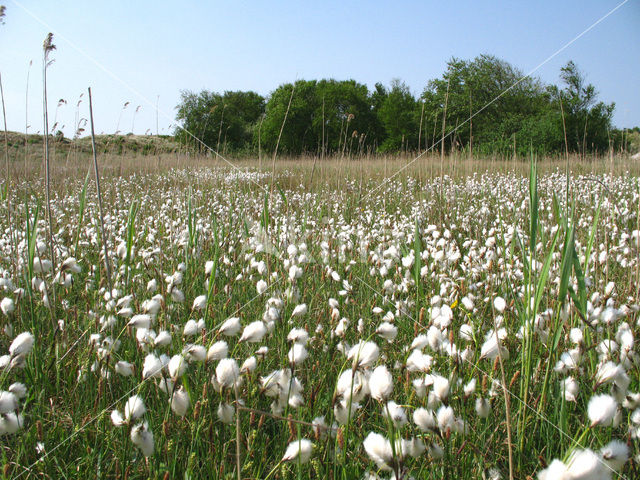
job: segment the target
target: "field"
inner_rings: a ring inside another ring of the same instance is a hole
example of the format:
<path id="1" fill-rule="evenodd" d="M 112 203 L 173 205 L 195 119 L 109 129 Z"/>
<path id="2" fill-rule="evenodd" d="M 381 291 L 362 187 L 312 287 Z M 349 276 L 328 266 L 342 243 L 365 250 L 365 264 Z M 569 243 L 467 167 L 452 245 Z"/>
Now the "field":
<path id="1" fill-rule="evenodd" d="M 238 160 L 233 167 L 219 159 L 171 153 L 99 155 L 102 214 L 89 153 L 59 152 L 52 162 L 49 218 L 40 149 L 31 158 L 13 151 L 3 175 L 1 212 L 0 419 L 2 478 L 325 478 L 329 479 L 392 478 L 581 479 L 640 478 L 640 358 L 635 338 L 640 332 L 640 188 L 638 165 L 622 157 L 570 159 L 570 169 L 563 159 L 471 159 L 458 157 L 325 159 Z"/>

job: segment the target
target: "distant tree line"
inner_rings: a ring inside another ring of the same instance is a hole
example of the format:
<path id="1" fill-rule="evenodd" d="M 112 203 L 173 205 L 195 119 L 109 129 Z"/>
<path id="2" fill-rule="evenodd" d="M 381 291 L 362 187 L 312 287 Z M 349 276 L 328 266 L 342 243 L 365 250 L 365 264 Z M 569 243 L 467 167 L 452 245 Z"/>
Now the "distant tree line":
<path id="1" fill-rule="evenodd" d="M 531 151 L 542 154 L 569 152 L 584 154 L 603 152 L 624 141 L 624 135 L 612 129 L 611 120 L 615 105 L 597 101 L 596 87 L 585 82 L 585 77 L 571 60 L 560 70 L 560 86 L 543 84 L 539 79 L 528 77 L 507 62 L 490 55 L 482 55 L 472 60 L 451 59 L 441 77 L 428 82 L 421 95 L 417 99 L 404 82 L 394 79 L 388 87 L 378 82 L 372 90 L 354 80 L 301 80 L 280 85 L 266 99 L 254 92 L 228 91 L 221 94 L 204 90 L 200 92 L 182 91 L 176 119 L 191 135 L 180 129 L 175 130 L 178 139 L 197 148 L 203 147 L 194 136 L 221 153 L 254 154 L 260 152 L 271 152 L 277 147 L 282 154 L 344 155 L 348 156 L 381 152 L 421 151 L 429 148 L 462 151 L 478 154 L 526 154 Z"/>

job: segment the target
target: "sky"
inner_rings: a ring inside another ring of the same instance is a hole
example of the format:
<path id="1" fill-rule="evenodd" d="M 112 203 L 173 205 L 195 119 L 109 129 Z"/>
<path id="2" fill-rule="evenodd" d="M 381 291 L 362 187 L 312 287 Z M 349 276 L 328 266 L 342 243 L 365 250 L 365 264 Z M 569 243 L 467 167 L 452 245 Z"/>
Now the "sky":
<path id="1" fill-rule="evenodd" d="M 0 27 L 0 64 L 9 130 L 34 133 L 42 132 L 42 42 L 51 31 L 57 48 L 49 57 L 54 60 L 47 70 L 49 124 L 62 128 L 66 136 L 72 137 L 80 120 L 89 118 L 87 88 L 91 86 L 96 133 L 172 133 L 181 91 L 252 90 L 266 96 L 280 84 L 298 79 L 354 79 L 372 88 L 377 81 L 387 85 L 395 78 L 403 80 L 417 97 L 431 79 L 441 77 L 450 58 L 471 59 L 484 53 L 496 56 L 548 83 L 559 83 L 560 68 L 572 59 L 599 93 L 599 100 L 616 103 L 613 126 L 626 128 L 640 125 L 640 0 L 494 1 L 289 1 L 191 1 L 173 2 L 136 0 L 76 1 L 0 0 L 6 7 L 6 21 Z M 616 11 L 601 19 L 624 1 Z"/>

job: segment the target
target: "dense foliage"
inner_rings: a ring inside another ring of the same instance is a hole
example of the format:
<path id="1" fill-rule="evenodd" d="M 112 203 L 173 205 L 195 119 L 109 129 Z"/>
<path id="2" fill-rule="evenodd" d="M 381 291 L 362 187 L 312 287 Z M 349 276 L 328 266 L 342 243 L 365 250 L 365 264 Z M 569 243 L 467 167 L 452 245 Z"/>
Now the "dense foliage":
<path id="1" fill-rule="evenodd" d="M 442 77 L 430 80 L 417 99 L 406 84 L 395 78 L 388 88 L 378 82 L 372 91 L 354 80 L 300 80 L 280 85 L 266 99 L 254 92 L 183 92 L 177 118 L 187 132 L 178 128 L 177 134 L 183 141 L 199 143 L 193 136 L 220 152 L 250 152 L 278 150 L 287 154 L 327 154 L 350 155 L 378 152 L 417 151 L 428 149 L 462 150 L 487 154 L 516 152 L 524 155 L 532 149 L 539 153 L 558 153 L 567 151 L 584 154 L 607 151 L 611 143 L 623 140 L 612 129 L 611 120 L 615 105 L 597 102 L 597 92 L 572 61 L 568 62 L 560 71 L 560 85 L 545 85 L 539 79 L 527 76 L 507 62 L 490 55 L 482 55 L 472 60 L 451 59 Z"/>

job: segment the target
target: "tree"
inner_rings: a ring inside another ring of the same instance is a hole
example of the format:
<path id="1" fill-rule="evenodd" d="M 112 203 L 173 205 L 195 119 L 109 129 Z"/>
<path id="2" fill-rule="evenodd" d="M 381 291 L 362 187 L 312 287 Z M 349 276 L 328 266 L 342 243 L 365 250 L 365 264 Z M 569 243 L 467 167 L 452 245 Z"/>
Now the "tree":
<path id="1" fill-rule="evenodd" d="M 227 150 L 232 151 L 238 151 L 252 149 L 253 129 L 264 111 L 265 105 L 264 99 L 256 92 L 228 91 L 223 94 L 204 90 L 199 93 L 188 91 L 181 92 L 181 101 L 177 108 L 177 120 L 181 122 L 184 130 L 180 129 L 176 132 L 176 136 L 185 143 L 194 143 L 197 148 L 202 149 L 202 145 L 189 134 L 190 133 L 211 148 L 222 153 Z"/>
<path id="2" fill-rule="evenodd" d="M 263 147 L 268 150 L 274 150 L 289 105 L 289 110 L 278 149 L 289 154 L 313 153 L 318 154 L 322 153 L 346 155 L 362 151 L 375 140 L 378 131 L 377 118 L 372 110 L 367 87 L 352 80 L 338 81 L 329 78 L 317 81 L 297 80 L 292 96 L 293 84 L 283 84 L 272 92 L 266 106 L 266 113 L 261 132 Z"/>
<path id="3" fill-rule="evenodd" d="M 417 147 L 418 124 L 416 119 L 420 112 L 416 112 L 417 107 L 417 103 L 406 84 L 398 79 L 394 79 L 391 83 L 391 88 L 384 97 L 378 110 L 378 118 L 383 126 L 386 135 L 384 140 L 379 149 L 382 153 L 383 152 L 413 149 Z"/>
<path id="4" fill-rule="evenodd" d="M 611 128 L 611 120 L 615 107 L 615 103 L 607 104 L 600 102 L 596 103 L 597 92 L 594 86 L 586 83 L 586 78 L 573 61 L 569 61 L 565 66 L 561 68 L 560 77 L 565 87 L 561 90 L 556 86 L 550 86 L 548 90 L 551 96 L 558 106 L 561 101 L 565 119 L 567 146 L 568 150 L 575 152 L 604 151 L 609 148 L 609 132 Z"/>
<path id="5" fill-rule="evenodd" d="M 508 150 L 512 148 L 514 136 L 518 136 L 524 126 L 525 120 L 540 114 L 548 103 L 543 86 L 539 80 L 528 77 L 507 62 L 490 55 L 481 55 L 470 61 L 453 58 L 448 62 L 447 69 L 441 78 L 430 81 L 422 95 L 427 115 L 427 128 L 437 127 L 440 132 L 445 100 L 447 104 L 446 132 L 456 129 L 455 134 L 450 135 L 445 142 L 446 149 L 450 149 L 452 145 L 466 147 L 470 146 L 472 133 L 474 147 L 485 153 Z M 433 124 L 433 118 L 439 118 L 439 123 Z"/>

